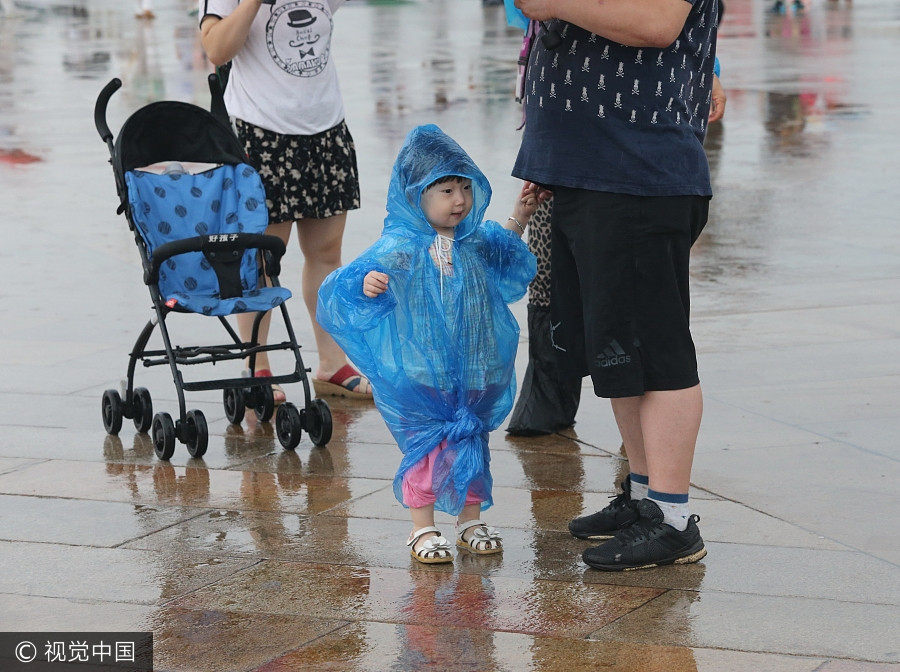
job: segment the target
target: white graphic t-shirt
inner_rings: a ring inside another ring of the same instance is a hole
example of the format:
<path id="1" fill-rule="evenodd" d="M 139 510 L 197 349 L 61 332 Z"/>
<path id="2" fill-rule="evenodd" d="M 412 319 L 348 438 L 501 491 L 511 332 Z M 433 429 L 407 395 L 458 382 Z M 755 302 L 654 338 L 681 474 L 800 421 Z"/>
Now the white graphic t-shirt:
<path id="1" fill-rule="evenodd" d="M 330 52 L 334 13 L 346 0 L 277 0 L 274 5 L 263 4 L 253 22 L 246 42 L 234 59 L 225 94 L 225 103 L 230 115 L 257 126 L 283 134 L 298 135 L 312 135 L 334 127 L 344 119 L 344 110 L 335 66 Z M 225 18 L 238 7 L 239 0 L 199 0 L 200 20 L 209 15 Z"/>

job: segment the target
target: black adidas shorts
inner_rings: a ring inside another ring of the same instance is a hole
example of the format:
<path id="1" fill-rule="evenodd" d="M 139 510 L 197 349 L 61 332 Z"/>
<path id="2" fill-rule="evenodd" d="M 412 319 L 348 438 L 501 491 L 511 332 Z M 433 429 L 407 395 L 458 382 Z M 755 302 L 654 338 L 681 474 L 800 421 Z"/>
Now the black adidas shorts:
<path id="1" fill-rule="evenodd" d="M 565 370 L 591 376 L 597 396 L 612 398 L 638 396 L 648 391 L 686 389 L 699 384 L 696 355 L 689 327 L 689 250 L 707 221 L 709 197 L 696 196 L 671 196 L 649 197 L 555 187 L 551 243 L 551 339 Z"/>

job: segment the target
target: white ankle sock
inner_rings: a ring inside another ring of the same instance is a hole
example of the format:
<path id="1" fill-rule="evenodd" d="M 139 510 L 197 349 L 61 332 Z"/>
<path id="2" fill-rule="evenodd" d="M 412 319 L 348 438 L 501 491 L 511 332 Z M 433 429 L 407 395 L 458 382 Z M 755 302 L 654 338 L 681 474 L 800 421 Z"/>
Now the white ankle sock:
<path id="1" fill-rule="evenodd" d="M 649 482 L 647 476 L 631 473 L 630 476 L 631 500 L 640 500 L 645 498 L 648 496 Z"/>
<path id="2" fill-rule="evenodd" d="M 648 496 L 649 499 L 659 506 L 664 516 L 664 523 L 669 525 L 680 531 L 684 531 L 686 529 L 690 515 L 690 511 L 687 494 L 680 495 L 678 494 L 662 493 L 654 490 L 650 490 Z M 672 499 L 682 499 L 685 501 L 667 501 Z"/>

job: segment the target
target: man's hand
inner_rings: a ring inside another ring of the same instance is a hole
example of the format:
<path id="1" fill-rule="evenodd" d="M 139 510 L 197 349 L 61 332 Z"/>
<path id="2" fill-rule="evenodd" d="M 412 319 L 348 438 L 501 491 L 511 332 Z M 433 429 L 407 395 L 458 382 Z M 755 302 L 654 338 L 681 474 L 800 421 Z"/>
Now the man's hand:
<path id="1" fill-rule="evenodd" d="M 547 21 L 554 18 L 553 7 L 554 3 L 550 0 L 515 0 L 515 6 L 522 11 L 528 18 L 540 21 Z"/>
<path id="2" fill-rule="evenodd" d="M 372 270 L 364 277 L 363 289 L 364 295 L 370 298 L 374 298 L 383 293 L 388 289 L 389 277 L 387 274 Z"/>
<path id="3" fill-rule="evenodd" d="M 722 119 L 725 113 L 726 95 L 724 88 L 718 76 L 714 75 L 713 78 L 711 104 L 708 123 L 713 123 Z"/>

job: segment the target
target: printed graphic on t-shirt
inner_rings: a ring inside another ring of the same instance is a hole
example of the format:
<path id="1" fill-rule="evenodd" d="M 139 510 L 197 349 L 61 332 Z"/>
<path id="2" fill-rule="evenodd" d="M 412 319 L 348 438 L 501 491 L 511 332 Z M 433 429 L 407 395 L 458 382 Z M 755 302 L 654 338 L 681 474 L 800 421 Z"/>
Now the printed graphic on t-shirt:
<path id="1" fill-rule="evenodd" d="M 330 51 L 330 38 L 332 27 L 332 18 L 323 3 L 309 0 L 294 0 L 279 7 L 272 13 L 266 27 L 266 41 L 270 55 L 280 68 L 292 75 L 300 77 L 313 77 L 322 72 L 327 64 Z"/>
<path id="2" fill-rule="evenodd" d="M 562 21 L 559 31 L 562 42 L 556 49 L 548 50 L 538 41 L 531 55 L 525 90 L 526 119 L 534 108 L 572 114 L 576 117 L 605 120 L 599 123 L 610 124 L 611 120 L 624 121 L 638 129 L 663 125 L 689 127 L 701 137 L 705 133 L 712 89 L 713 46 L 718 24 L 718 7 L 715 0 L 696 0 L 682 32 L 672 45 L 662 49 L 627 47 Z"/>

